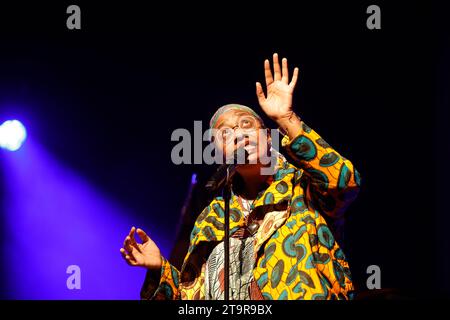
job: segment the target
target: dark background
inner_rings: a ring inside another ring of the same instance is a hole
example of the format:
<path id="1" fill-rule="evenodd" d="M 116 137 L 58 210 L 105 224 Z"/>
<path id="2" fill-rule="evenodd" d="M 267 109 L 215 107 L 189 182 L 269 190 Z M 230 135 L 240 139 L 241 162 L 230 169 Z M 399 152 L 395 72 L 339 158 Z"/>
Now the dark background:
<path id="1" fill-rule="evenodd" d="M 322 2 L 312 5 L 278 2 L 270 4 L 252 3 L 245 10 L 242 5 L 220 2 L 213 5 L 171 4 L 164 8 L 133 3 L 91 5 L 85 2 L 73 2 L 81 6 L 82 30 L 67 31 L 65 9 L 70 3 L 55 4 L 51 6 L 20 4 L 0 8 L 0 120 L 16 117 L 32 119 L 32 128 L 39 139 L 55 156 L 148 221 L 156 222 L 170 247 L 175 241 L 175 229 L 192 173 L 197 172 L 201 181 L 213 168 L 199 165 L 173 165 L 170 156 L 172 147 L 171 134 L 175 128 L 185 128 L 193 132 L 193 120 L 203 120 L 205 130 L 211 114 L 221 105 L 232 102 L 246 104 L 259 111 L 255 94 L 255 81 L 263 81 L 263 60 L 276 52 L 289 59 L 290 66 L 300 67 L 300 77 L 294 100 L 296 112 L 331 145 L 352 162 L 361 174 L 363 181 L 361 193 L 348 212 L 345 246 L 356 284 L 364 290 L 368 265 L 380 265 L 383 288 L 393 288 L 427 297 L 449 292 L 449 244 L 446 227 L 449 221 L 447 204 L 449 143 L 448 110 L 449 62 L 448 34 L 444 28 L 445 15 L 439 6 L 413 2 L 394 5 L 374 2 L 351 4 L 342 1 L 332 4 Z M 366 7 L 377 3 L 381 8 L 382 30 L 366 29 Z M 120 244 L 123 239 L 107 239 Z"/>

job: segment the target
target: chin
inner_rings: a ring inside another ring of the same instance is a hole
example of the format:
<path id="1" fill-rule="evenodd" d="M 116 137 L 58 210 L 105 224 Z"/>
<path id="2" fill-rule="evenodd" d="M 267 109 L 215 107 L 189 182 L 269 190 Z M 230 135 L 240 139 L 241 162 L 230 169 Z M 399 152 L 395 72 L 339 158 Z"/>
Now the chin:
<path id="1" fill-rule="evenodd" d="M 257 154 L 250 154 L 247 158 L 248 163 L 249 161 L 249 165 L 254 165 L 260 163 L 259 158 Z"/>
<path id="2" fill-rule="evenodd" d="M 237 172 L 240 173 L 245 173 L 257 170 L 259 170 L 261 166 L 261 164 L 257 163 L 253 164 L 245 164 L 239 165 L 236 169 Z"/>

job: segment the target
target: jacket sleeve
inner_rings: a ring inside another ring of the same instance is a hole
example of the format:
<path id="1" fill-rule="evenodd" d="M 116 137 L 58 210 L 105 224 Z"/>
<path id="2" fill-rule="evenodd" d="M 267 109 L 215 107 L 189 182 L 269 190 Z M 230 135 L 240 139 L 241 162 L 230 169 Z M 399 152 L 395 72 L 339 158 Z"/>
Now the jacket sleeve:
<path id="1" fill-rule="evenodd" d="M 333 218 L 341 218 L 349 204 L 355 199 L 359 190 L 360 182 L 360 177 L 358 172 L 354 168 L 352 163 L 342 156 L 302 121 L 302 131 L 291 142 L 287 136 L 282 139 L 282 144 L 293 165 L 304 171 L 296 183 L 300 183 L 305 191 L 308 206 L 318 210 Z"/>
<path id="2" fill-rule="evenodd" d="M 155 270 L 149 270 L 147 271 L 144 283 L 141 289 L 140 295 L 142 300 L 176 300 L 180 299 L 180 291 L 179 284 L 180 274 L 178 270 L 173 266 L 162 256 L 162 265 L 161 270 L 153 271 Z"/>

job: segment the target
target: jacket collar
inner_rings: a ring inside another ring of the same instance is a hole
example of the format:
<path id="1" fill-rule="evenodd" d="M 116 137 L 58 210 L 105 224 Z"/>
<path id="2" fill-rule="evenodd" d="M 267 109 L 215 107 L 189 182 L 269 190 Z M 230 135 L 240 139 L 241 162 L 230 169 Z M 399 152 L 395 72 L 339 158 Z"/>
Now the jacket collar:
<path id="1" fill-rule="evenodd" d="M 203 242 L 213 242 L 222 241 L 224 237 L 224 201 L 222 197 L 216 197 L 206 209 L 206 214 L 197 220 L 191 235 L 191 241 L 189 249 L 184 262 L 186 263 L 199 244 Z M 254 204 L 254 208 L 265 206 L 272 207 L 282 203 L 290 201 L 292 197 L 292 191 L 293 185 L 292 180 L 297 168 L 289 163 L 282 155 L 278 153 L 277 163 L 275 168 L 275 172 L 270 178 L 271 182 L 268 188 L 260 193 L 256 199 Z M 230 203 L 230 236 L 236 232 L 245 222 L 240 206 L 237 200 L 237 196 L 233 194 Z"/>

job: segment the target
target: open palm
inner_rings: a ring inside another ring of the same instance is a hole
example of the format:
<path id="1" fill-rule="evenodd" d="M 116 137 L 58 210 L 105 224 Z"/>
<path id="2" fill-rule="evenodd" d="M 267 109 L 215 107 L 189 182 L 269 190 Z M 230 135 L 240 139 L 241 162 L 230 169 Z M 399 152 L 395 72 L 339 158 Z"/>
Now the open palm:
<path id="1" fill-rule="evenodd" d="M 274 73 L 272 74 L 269 60 L 264 60 L 264 68 L 267 94 L 265 96 L 262 86 L 258 81 L 256 84 L 256 90 L 258 101 L 265 114 L 274 121 L 278 121 L 283 118 L 290 117 L 292 113 L 292 101 L 293 93 L 298 77 L 298 68 L 295 67 L 291 81 L 289 83 L 289 76 L 287 60 L 286 58 L 282 58 L 282 69 L 280 66 L 278 59 L 278 54 L 273 54 L 273 63 Z"/>

